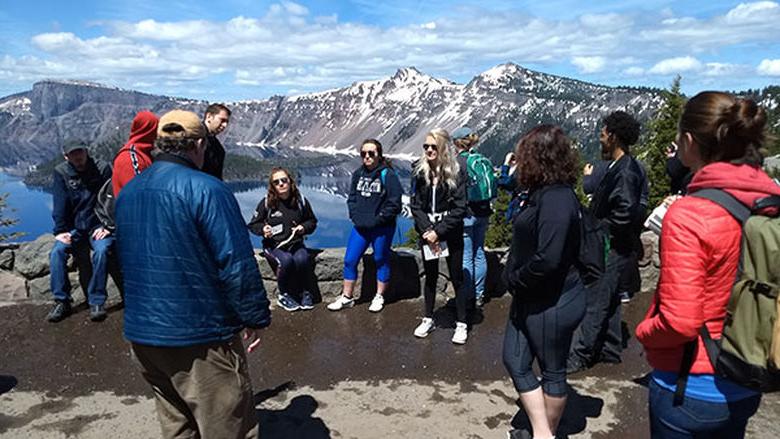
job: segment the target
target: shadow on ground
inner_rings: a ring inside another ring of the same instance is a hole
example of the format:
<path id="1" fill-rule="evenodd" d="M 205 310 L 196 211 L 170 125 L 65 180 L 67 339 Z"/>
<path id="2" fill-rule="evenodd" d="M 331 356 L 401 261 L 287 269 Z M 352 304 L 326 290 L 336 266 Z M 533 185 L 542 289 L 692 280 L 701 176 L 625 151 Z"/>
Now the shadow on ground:
<path id="1" fill-rule="evenodd" d="M 568 436 L 577 434 L 587 430 L 587 418 L 597 418 L 601 415 L 604 404 L 603 399 L 581 394 L 571 387 L 569 387 L 567 404 L 560 423 L 556 437 L 567 438 Z M 531 431 L 531 427 L 530 422 L 524 410 L 520 407 L 517 413 L 512 420 L 511 424 L 513 428 L 524 430 Z M 519 399 L 516 404 L 520 405 Z"/>
<path id="2" fill-rule="evenodd" d="M 256 410 L 260 431 L 260 437 L 267 438 L 290 439 L 327 439 L 331 437 L 330 431 L 322 419 L 313 416 L 319 405 L 315 398 L 309 395 L 300 395 L 293 398 L 285 408 L 279 410 L 265 409 Z M 290 380 L 276 387 L 258 392 L 254 396 L 256 406 L 269 399 L 276 397 L 281 393 L 294 388 L 295 384 Z"/>

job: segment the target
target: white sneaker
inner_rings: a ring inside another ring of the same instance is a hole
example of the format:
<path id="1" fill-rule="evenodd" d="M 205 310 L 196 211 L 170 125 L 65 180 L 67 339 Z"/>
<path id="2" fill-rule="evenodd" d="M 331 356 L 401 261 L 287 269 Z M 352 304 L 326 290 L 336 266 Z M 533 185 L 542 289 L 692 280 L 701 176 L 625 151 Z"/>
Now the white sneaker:
<path id="1" fill-rule="evenodd" d="M 423 338 L 427 336 L 431 332 L 435 329 L 434 322 L 432 318 L 425 317 L 415 330 L 414 335 L 419 338 Z"/>
<path id="2" fill-rule="evenodd" d="M 468 335 L 467 330 L 467 324 L 462 322 L 457 322 L 456 325 L 455 331 L 452 338 L 452 343 L 459 344 L 465 344 L 467 340 Z"/>
<path id="3" fill-rule="evenodd" d="M 338 299 L 328 305 L 327 304 L 327 308 L 332 311 L 337 311 L 354 306 L 354 298 L 349 298 L 341 294 Z"/>
<path id="4" fill-rule="evenodd" d="M 368 308 L 369 312 L 380 312 L 383 308 L 384 304 L 384 300 L 383 295 L 379 294 L 376 294 L 372 300 Z"/>

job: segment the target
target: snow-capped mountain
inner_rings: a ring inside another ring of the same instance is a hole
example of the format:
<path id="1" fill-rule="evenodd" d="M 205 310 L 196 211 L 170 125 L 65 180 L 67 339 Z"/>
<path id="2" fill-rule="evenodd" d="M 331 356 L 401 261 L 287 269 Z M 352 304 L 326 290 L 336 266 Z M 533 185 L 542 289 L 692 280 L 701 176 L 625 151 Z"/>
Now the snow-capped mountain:
<path id="1" fill-rule="evenodd" d="M 586 149 L 596 148 L 599 120 L 611 111 L 623 109 L 635 114 L 640 121 L 648 120 L 662 101 L 657 89 L 608 87 L 532 71 L 508 62 L 475 76 L 467 85 L 428 76 L 412 67 L 400 69 L 392 77 L 355 83 L 347 87 L 303 95 L 227 103 L 233 113 L 230 124 L 222 139 L 229 150 L 244 154 L 268 157 L 279 155 L 290 157 L 323 154 L 357 155 L 357 144 L 369 136 L 381 140 L 389 156 L 408 161 L 418 156 L 426 133 L 437 126 L 452 130 L 466 124 L 476 130 L 482 138 L 480 149 L 497 160 L 512 147 L 521 134 L 541 123 L 558 123 Z M 140 109 L 149 109 L 160 114 L 172 108 L 181 107 L 201 112 L 207 104 L 201 101 L 159 96 L 77 81 L 44 81 L 34 84 L 33 90 L 0 99 L 0 164 L 33 163 L 49 159 L 58 153 L 59 147 L 66 138 L 76 137 L 93 142 L 126 136 L 133 116 Z"/>

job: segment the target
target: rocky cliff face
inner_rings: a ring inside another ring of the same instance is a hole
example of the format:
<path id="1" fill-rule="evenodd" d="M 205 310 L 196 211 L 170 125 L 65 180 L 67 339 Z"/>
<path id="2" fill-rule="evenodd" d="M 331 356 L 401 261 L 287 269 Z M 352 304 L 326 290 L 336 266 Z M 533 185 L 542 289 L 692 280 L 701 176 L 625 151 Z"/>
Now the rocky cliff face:
<path id="1" fill-rule="evenodd" d="M 388 155 L 408 160 L 418 157 L 425 133 L 436 126 L 451 129 L 467 124 L 481 133 L 483 151 L 497 159 L 510 149 L 522 133 L 541 123 L 558 123 L 585 148 L 596 148 L 599 119 L 611 111 L 625 109 L 644 121 L 652 115 L 662 100 L 657 90 L 606 87 L 532 71 L 513 64 L 502 64 L 479 75 L 464 85 L 429 76 L 413 68 L 400 69 L 390 78 L 355 83 L 348 87 L 304 95 L 228 103 L 234 116 L 223 140 L 230 150 L 248 155 L 293 157 L 326 154 L 356 155 L 356 144 L 366 137 L 380 138 Z M 43 81 L 35 84 L 31 91 L 0 98 L 0 165 L 37 163 L 53 157 L 64 139 L 76 137 L 94 142 L 127 135 L 131 119 L 137 111 L 147 108 L 159 114 L 177 106 L 200 112 L 205 108 L 206 102 L 152 95 L 77 81 Z"/>

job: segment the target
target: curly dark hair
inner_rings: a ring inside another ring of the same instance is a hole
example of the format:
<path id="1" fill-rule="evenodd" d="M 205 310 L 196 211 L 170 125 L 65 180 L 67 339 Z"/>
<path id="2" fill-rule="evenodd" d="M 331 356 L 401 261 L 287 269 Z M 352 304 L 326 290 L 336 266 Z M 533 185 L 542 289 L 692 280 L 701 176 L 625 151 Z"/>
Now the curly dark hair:
<path id="1" fill-rule="evenodd" d="M 519 185 L 526 189 L 532 189 L 551 184 L 575 184 L 578 174 L 579 155 L 577 150 L 573 148 L 570 140 L 560 127 L 551 125 L 541 125 L 534 128 L 519 140 L 515 150 L 515 157 L 517 157 L 517 176 Z"/>
<path id="2" fill-rule="evenodd" d="M 630 146 L 636 143 L 639 139 L 641 126 L 635 118 L 629 114 L 623 111 L 615 111 L 604 118 L 603 123 L 605 128 L 608 133 L 613 135 L 618 139 L 621 148 L 626 153 L 630 153 Z"/>

